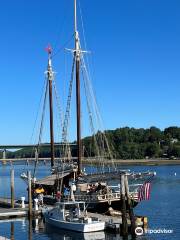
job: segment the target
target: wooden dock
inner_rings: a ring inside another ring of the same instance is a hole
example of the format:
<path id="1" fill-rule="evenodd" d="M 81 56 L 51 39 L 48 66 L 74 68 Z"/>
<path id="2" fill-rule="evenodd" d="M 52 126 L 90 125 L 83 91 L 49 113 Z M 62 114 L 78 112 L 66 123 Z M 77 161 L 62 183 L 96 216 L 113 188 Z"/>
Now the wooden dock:
<path id="1" fill-rule="evenodd" d="M 100 220 L 105 222 L 105 228 L 107 231 L 109 230 L 117 232 L 120 232 L 120 226 L 122 223 L 122 217 L 120 216 L 111 216 L 95 213 L 88 212 L 88 217 L 97 218 Z M 144 225 L 144 220 L 143 222 L 144 217 L 136 217 L 136 226 L 138 227 L 142 227 L 143 229 Z M 129 217 L 127 220 L 128 227 L 130 227 L 131 223 Z"/>
<path id="2" fill-rule="evenodd" d="M 100 220 L 105 222 L 105 231 L 110 231 L 115 233 L 119 233 L 121 231 L 122 221 L 122 217 L 120 216 L 111 216 L 88 212 L 88 217 L 94 218 L 98 218 Z M 14 219 L 14 220 L 21 217 L 27 217 L 28 215 L 28 208 L 13 208 L 15 209 L 9 208 L 0 208 L 0 221 L 7 219 L 8 221 Z M 136 217 L 136 227 L 140 227 L 144 228 L 144 217 Z M 42 209 L 37 210 L 39 211 L 33 211 L 33 216 L 38 216 L 42 215 Z M 132 225 L 131 224 L 129 217 L 127 220 L 128 228 Z"/>
<path id="3" fill-rule="evenodd" d="M 17 208 L 13 209 L 9 208 L 0 208 L 0 219 L 13 218 L 19 217 L 23 217 L 28 215 L 28 209 Z"/>
<path id="4" fill-rule="evenodd" d="M 25 208 L 22 208 L 21 205 L 20 201 L 15 200 L 14 208 L 11 208 L 11 199 L 8 199 L 0 198 L 0 220 L 9 219 L 15 219 L 21 217 L 27 217 L 29 213 L 29 211 L 28 204 L 25 204 Z M 118 233 L 121 231 L 122 223 L 122 216 L 112 216 L 101 214 L 88 212 L 88 217 L 97 218 L 100 220 L 105 222 L 105 230 L 108 231 L 112 231 Z M 135 226 L 137 227 L 141 227 L 143 228 L 147 226 L 147 217 L 139 216 L 135 216 Z M 32 216 L 41 216 L 43 208 L 39 208 L 38 212 L 33 209 L 32 210 Z M 125 217 L 127 217 L 127 223 L 128 229 L 130 229 L 131 223 L 130 219 L 129 214 Z M 54 207 L 52 206 L 48 206 L 48 208 Z"/>
<path id="5" fill-rule="evenodd" d="M 5 219 L 9 219 L 13 218 L 24 217 L 28 216 L 29 208 L 28 209 L 28 204 L 25 204 L 25 208 L 22 208 L 20 200 L 15 200 L 14 207 L 15 208 L 11 208 L 11 199 L 7 198 L 0 198 L 0 220 Z M 35 216 L 41 215 L 42 210 L 40 209 L 37 211 L 36 212 L 33 208 L 32 211 L 32 215 Z"/>
<path id="6" fill-rule="evenodd" d="M 5 219 L 17 218 L 22 217 L 27 217 L 29 212 L 29 209 L 27 208 L 13 208 L 15 209 L 9 208 L 0 208 L 0 220 Z M 42 210 L 40 209 L 37 211 L 33 210 L 32 212 L 32 216 L 40 216 L 42 214 Z"/>
<path id="7" fill-rule="evenodd" d="M 0 207 L 11 208 L 11 199 L 9 198 L 0 198 Z M 16 208 L 20 208 L 21 206 L 21 202 L 20 204 L 18 200 L 15 200 L 14 207 Z"/>
<path id="8" fill-rule="evenodd" d="M 1 236 L 0 235 L 0 240 L 9 240 L 11 239 Z"/>

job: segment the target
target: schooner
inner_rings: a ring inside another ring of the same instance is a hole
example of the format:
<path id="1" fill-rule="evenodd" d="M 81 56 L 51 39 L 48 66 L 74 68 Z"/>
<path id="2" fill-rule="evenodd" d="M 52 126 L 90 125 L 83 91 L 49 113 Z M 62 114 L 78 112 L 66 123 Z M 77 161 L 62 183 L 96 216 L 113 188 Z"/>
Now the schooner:
<path id="1" fill-rule="evenodd" d="M 114 163 L 107 138 L 104 132 L 96 132 L 93 125 L 92 114 L 90 107 L 93 101 L 89 96 L 93 96 L 92 89 L 93 88 L 85 86 L 86 96 L 88 92 L 87 103 L 90 125 L 94 142 L 94 146 L 96 150 L 98 157 L 95 159 L 99 161 L 102 171 L 93 173 L 87 173 L 83 171 L 82 167 L 83 151 L 81 131 L 81 77 L 87 85 L 89 82 L 89 77 L 85 62 L 84 54 L 88 52 L 82 50 L 78 29 L 77 18 L 77 1 L 74 0 L 74 49 L 67 49 L 73 56 L 71 79 L 69 86 L 69 92 L 66 111 L 64 115 L 64 119 L 62 129 L 62 153 L 59 161 L 55 161 L 54 144 L 53 110 L 53 100 L 52 96 L 53 92 L 53 88 L 54 74 L 52 64 L 52 49 L 48 46 L 48 64 L 46 73 L 47 81 L 45 98 L 47 98 L 47 92 L 49 92 L 50 129 L 51 153 L 51 161 L 52 175 L 38 180 L 34 181 L 33 188 L 41 184 L 47 193 L 44 197 L 45 202 L 52 203 L 57 200 L 55 196 L 57 192 L 60 192 L 61 200 L 68 201 L 71 199 L 77 201 L 85 201 L 88 210 L 99 212 L 107 212 L 110 207 L 117 210 L 121 210 L 121 195 L 119 183 L 120 174 L 121 174 L 123 170 L 118 170 Z M 72 88 L 74 76 L 75 76 L 76 102 L 76 133 L 77 153 L 77 157 L 75 160 L 71 158 L 70 150 L 71 150 L 67 140 L 67 131 L 69 118 L 70 106 L 72 94 Z M 142 183 L 134 184 L 137 179 L 142 182 L 154 174 L 151 172 L 139 173 L 129 172 L 127 173 L 129 180 L 133 183 L 130 187 L 130 197 L 134 206 L 138 205 L 138 188 Z M 37 157 L 35 165 L 35 170 L 37 166 L 38 158 L 38 153 L 40 146 L 41 138 L 39 138 L 37 153 Z M 71 187 L 68 196 L 64 192 L 64 187 Z M 111 163 L 109 168 L 106 167 L 106 162 Z M 103 152 L 98 148 L 103 147 Z M 42 133 L 42 127 L 39 132 Z M 36 169 L 33 175 L 35 176 Z M 115 186 L 112 185 L 116 182 Z"/>

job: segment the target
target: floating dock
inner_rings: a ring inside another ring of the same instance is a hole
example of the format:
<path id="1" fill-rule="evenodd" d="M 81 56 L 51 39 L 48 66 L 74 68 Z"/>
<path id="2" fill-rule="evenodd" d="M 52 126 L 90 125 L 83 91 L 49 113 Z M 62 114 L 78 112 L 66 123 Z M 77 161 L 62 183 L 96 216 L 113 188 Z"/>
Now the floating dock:
<path id="1" fill-rule="evenodd" d="M 28 209 L 24 209 L 20 208 L 22 209 L 17 208 L 13 209 L 7 208 L 0 208 L 0 219 L 13 218 L 21 217 L 29 215 L 28 214 Z"/>
<path id="2" fill-rule="evenodd" d="M 105 222 L 105 230 L 110 231 L 116 232 L 120 232 L 120 227 L 122 223 L 122 217 L 120 216 L 112 216 L 104 215 L 96 213 L 92 213 L 88 212 L 88 217 L 97 218 L 100 220 Z M 147 217 L 140 216 L 136 217 L 138 216 L 135 217 L 136 221 L 136 226 L 144 228 L 145 222 L 147 225 Z M 129 228 L 131 225 L 130 219 L 128 217 L 127 222 Z"/>
<path id="3" fill-rule="evenodd" d="M 25 208 L 22 208 L 22 204 L 21 204 L 20 200 L 15 200 L 14 207 L 15 208 L 11 208 L 11 199 L 7 198 L 0 198 L 0 220 L 5 219 L 9 219 L 13 218 L 24 217 L 28 216 L 29 211 L 28 204 L 25 204 Z M 42 211 L 40 208 L 38 211 L 32 209 L 32 214 L 33 216 L 37 216 L 41 215 Z"/>
<path id="4" fill-rule="evenodd" d="M 0 208 L 0 220 L 5 219 L 17 218 L 22 217 L 27 217 L 29 212 L 29 209 L 27 208 L 13 208 L 15 209 L 9 208 Z M 41 209 L 37 211 L 35 210 L 32 211 L 32 216 L 40 216 L 42 214 L 42 210 Z"/>
<path id="5" fill-rule="evenodd" d="M 21 205 L 18 200 L 16 201 L 15 202 L 15 208 L 11 208 L 11 199 L 8 199 L 0 198 L 0 220 L 7 219 L 15 219 L 21 217 L 27 217 L 29 212 L 28 205 L 29 204 L 25 204 L 25 208 L 22 208 Z M 105 230 L 107 231 L 120 232 L 122 223 L 122 216 L 113 216 L 102 214 L 88 212 L 88 217 L 97 218 L 100 220 L 105 222 Z M 140 227 L 145 228 L 147 225 L 147 217 L 141 216 L 135 216 L 135 223 L 136 227 Z M 42 214 L 42 208 L 39 208 L 39 211 L 32 209 L 32 214 L 34 217 L 43 215 Z M 127 216 L 127 224 L 129 229 L 131 225 L 131 222 L 129 218 L 129 216 Z M 53 206 L 48 206 L 49 209 Z"/>
<path id="6" fill-rule="evenodd" d="M 0 235 L 0 240 L 9 240 L 11 239 L 1 236 Z"/>
<path id="7" fill-rule="evenodd" d="M 11 208 L 11 199 L 9 198 L 0 198 L 0 207 L 5 208 Z M 14 205 L 15 208 L 21 208 L 21 205 L 20 200 L 15 200 Z"/>

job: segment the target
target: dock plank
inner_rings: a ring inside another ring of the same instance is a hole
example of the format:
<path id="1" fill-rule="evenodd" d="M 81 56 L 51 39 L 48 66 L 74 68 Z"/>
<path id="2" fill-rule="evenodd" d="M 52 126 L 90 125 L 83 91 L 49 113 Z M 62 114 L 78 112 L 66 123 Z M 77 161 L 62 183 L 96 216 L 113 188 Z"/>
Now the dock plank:
<path id="1" fill-rule="evenodd" d="M 9 240 L 11 239 L 1 236 L 0 235 L 0 240 Z"/>
<path id="2" fill-rule="evenodd" d="M 97 218 L 100 220 L 105 222 L 105 229 L 110 230 L 110 229 L 117 232 L 118 231 L 120 231 L 120 226 L 122 223 L 122 217 L 120 216 L 113 216 L 103 215 L 101 214 L 88 212 L 88 217 Z M 143 227 L 143 222 L 141 221 L 137 222 L 136 221 L 136 226 L 140 226 Z M 131 222 L 129 218 L 127 218 L 127 223 L 129 227 L 131 224 Z"/>
<path id="3" fill-rule="evenodd" d="M 28 209 L 24 209 L 20 208 L 22 209 L 16 208 L 17 209 L 5 208 L 0 208 L 0 219 L 9 218 L 24 216 L 27 216 L 28 212 Z"/>

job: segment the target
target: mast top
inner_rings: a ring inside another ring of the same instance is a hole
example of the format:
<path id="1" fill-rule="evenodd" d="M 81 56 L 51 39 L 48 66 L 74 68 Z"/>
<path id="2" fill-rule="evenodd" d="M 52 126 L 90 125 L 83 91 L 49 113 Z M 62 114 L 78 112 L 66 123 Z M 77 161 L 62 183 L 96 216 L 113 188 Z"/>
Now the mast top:
<path id="1" fill-rule="evenodd" d="M 52 50 L 52 48 L 50 44 L 45 48 L 47 49 L 45 49 L 48 54 L 48 65 L 51 66 Z"/>
<path id="2" fill-rule="evenodd" d="M 49 55 L 53 54 L 52 53 L 52 48 L 50 44 L 48 44 L 48 45 L 45 50 L 46 50 Z"/>
<path id="3" fill-rule="evenodd" d="M 47 49 L 45 49 L 48 54 L 48 64 L 46 73 L 48 77 L 48 79 L 52 81 L 54 77 L 54 73 L 52 67 L 52 48 L 50 44 L 45 48 Z"/>

